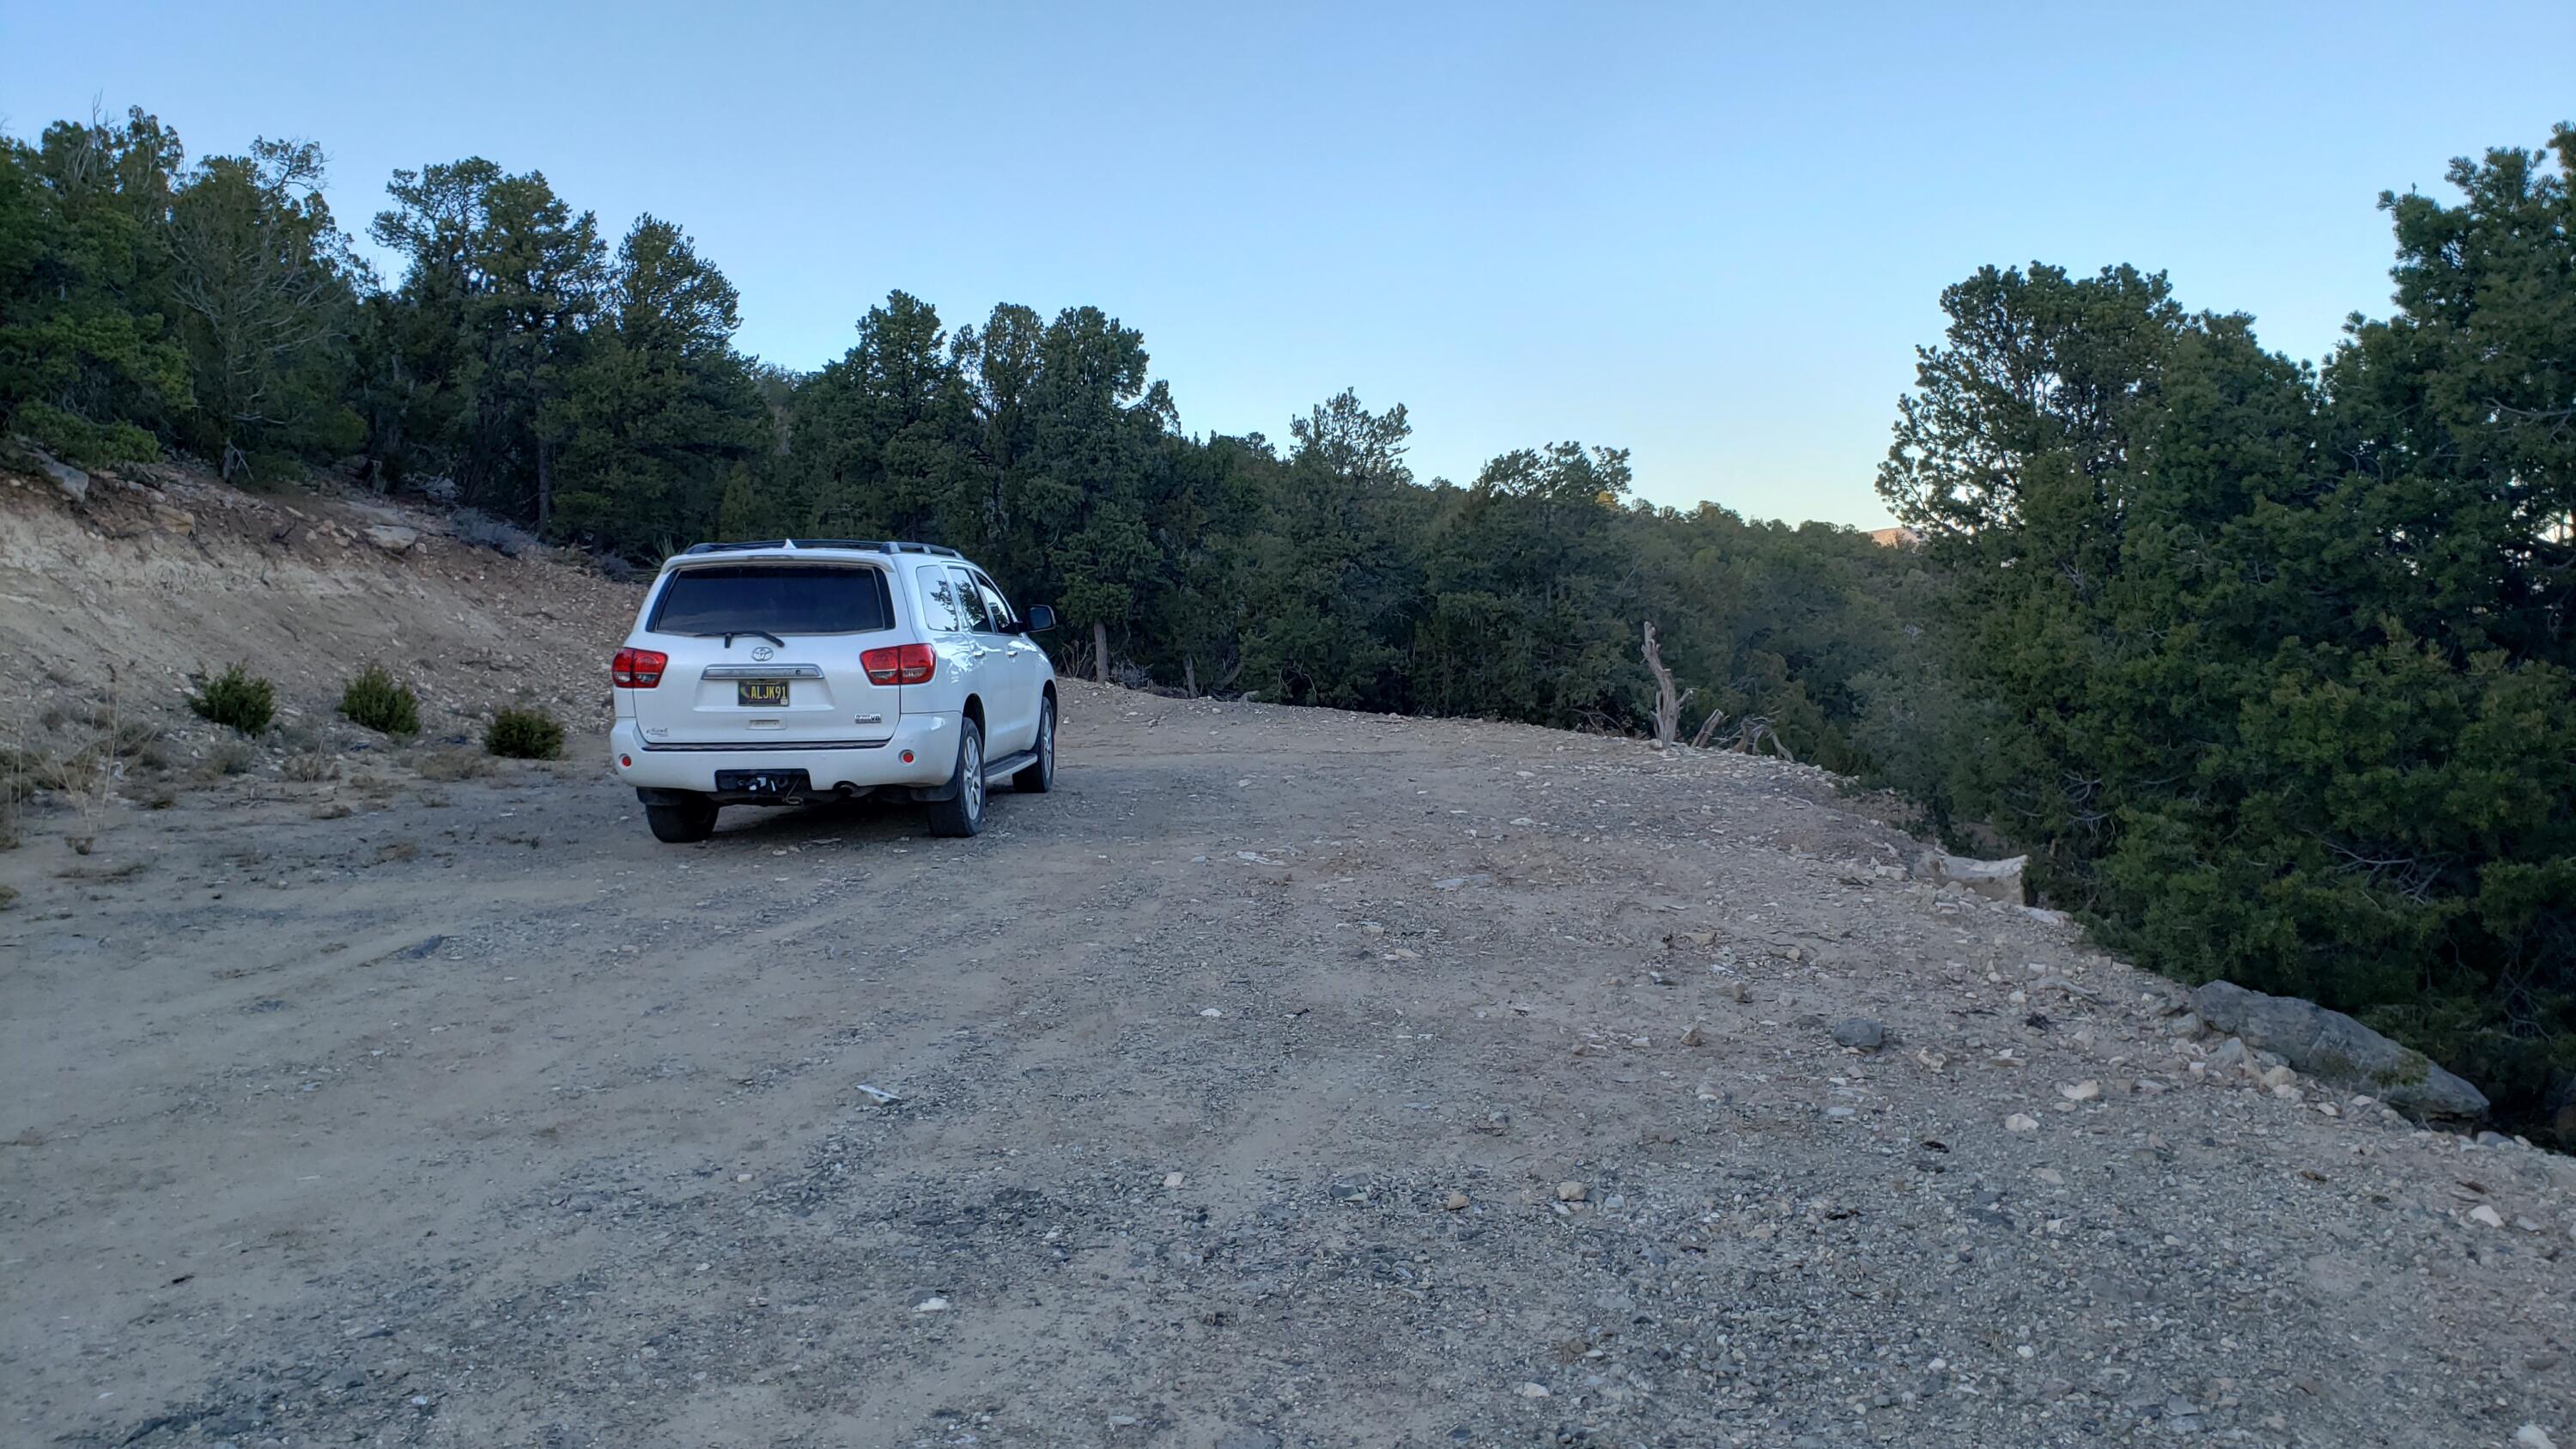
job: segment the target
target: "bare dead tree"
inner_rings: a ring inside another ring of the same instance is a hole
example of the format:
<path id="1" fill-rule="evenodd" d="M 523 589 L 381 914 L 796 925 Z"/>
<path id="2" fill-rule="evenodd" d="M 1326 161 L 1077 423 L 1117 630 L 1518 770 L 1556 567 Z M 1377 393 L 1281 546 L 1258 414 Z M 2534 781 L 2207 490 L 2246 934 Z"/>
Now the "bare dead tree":
<path id="1" fill-rule="evenodd" d="M 1723 705 L 1712 709 L 1692 738 L 1691 743 L 1694 748 L 1706 748 L 1723 719 Z"/>
<path id="2" fill-rule="evenodd" d="M 1668 748 L 1676 742 L 1681 708 L 1692 691 L 1687 689 L 1676 692 L 1673 676 L 1661 659 L 1654 623 L 1650 620 L 1643 624 L 1642 657 L 1655 681 L 1656 695 L 1652 716 L 1654 740 L 1658 747 Z"/>

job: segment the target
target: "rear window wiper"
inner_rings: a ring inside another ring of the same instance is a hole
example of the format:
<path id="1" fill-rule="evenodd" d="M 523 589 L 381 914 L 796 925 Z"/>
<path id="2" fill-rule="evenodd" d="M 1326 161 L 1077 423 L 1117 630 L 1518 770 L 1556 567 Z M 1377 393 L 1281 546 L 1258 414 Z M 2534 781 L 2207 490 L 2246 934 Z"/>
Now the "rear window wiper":
<path id="1" fill-rule="evenodd" d="M 725 646 L 729 649 L 737 636 L 754 636 L 766 639 L 781 648 L 786 647 L 786 641 L 776 635 L 763 630 L 754 629 L 727 630 L 722 635 Z"/>

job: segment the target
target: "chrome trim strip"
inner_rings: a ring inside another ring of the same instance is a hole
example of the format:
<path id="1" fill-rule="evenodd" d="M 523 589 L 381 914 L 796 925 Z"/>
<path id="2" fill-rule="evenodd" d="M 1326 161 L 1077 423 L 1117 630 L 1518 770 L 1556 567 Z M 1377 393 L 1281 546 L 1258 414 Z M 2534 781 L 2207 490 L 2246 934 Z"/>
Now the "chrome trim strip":
<path id="1" fill-rule="evenodd" d="M 822 679 L 823 671 L 819 665 L 775 663 L 748 665 L 708 665 L 702 671 L 701 678 L 708 680 Z"/>
<path id="2" fill-rule="evenodd" d="M 882 739 L 865 741 L 849 740 L 820 741 L 746 740 L 710 743 L 657 744 L 645 741 L 640 747 L 647 752 L 733 752 L 756 753 L 799 751 L 869 749 L 882 748 L 892 741 Z"/>

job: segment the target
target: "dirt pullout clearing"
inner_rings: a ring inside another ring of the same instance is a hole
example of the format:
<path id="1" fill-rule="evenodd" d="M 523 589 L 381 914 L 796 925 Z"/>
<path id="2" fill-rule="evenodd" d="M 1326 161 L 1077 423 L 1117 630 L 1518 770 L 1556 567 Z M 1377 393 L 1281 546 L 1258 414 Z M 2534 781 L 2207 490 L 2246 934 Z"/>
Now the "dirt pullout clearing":
<path id="1" fill-rule="evenodd" d="M 48 836 L 0 858 L 23 900 L 0 920 L 6 1288 L 0 1439 L 69 1445 L 1216 1444 L 2090 1444 L 2203 1432 L 2264 1444 L 2505 1445 L 2524 1423 L 2576 1441 L 2576 1163 L 2417 1131 L 2347 1097 L 2194 1075 L 2163 985 L 2086 950 L 2066 927 L 1900 878 L 1912 844 L 1844 808 L 1815 771 L 1512 727 L 1163 700 L 1071 685 L 1061 793 L 1000 797 L 981 839 L 929 841 L 912 811 L 732 812 L 711 844 L 655 845 L 627 795 L 586 768 L 528 769 L 396 795 L 341 820 L 313 818 L 326 786 L 233 780 L 105 830 L 146 865 L 101 881 Z M 1890 1034 L 1875 1055 L 1836 1046 L 1833 1025 L 1857 1014 Z"/>

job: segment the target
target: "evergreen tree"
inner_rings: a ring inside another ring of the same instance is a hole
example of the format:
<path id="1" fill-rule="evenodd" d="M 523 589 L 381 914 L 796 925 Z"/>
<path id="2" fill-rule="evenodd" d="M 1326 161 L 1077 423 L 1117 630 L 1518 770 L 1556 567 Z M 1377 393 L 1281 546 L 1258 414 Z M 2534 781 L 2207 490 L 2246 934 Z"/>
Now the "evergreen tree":
<path id="1" fill-rule="evenodd" d="M 563 486 L 557 522 L 563 532 L 617 552 L 643 555 L 666 541 L 715 534 L 729 507 L 735 523 L 757 521 L 754 470 L 773 440 L 769 409 L 749 364 L 731 345 L 739 324 L 737 291 L 675 225 L 648 216 L 639 220 L 622 243 L 606 292 L 603 321 L 585 340 L 584 355 L 569 367 L 562 399 L 547 411 L 539 431 L 560 452 Z"/>

